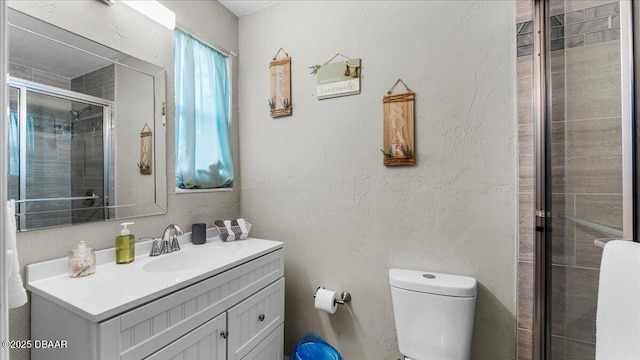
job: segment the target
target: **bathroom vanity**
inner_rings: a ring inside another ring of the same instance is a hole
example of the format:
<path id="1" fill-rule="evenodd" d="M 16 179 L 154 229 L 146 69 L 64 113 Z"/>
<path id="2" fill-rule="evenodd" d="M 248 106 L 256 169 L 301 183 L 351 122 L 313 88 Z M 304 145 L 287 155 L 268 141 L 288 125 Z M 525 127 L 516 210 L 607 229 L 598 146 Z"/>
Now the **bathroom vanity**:
<path id="1" fill-rule="evenodd" d="M 216 238 L 209 238 L 204 245 L 191 245 L 188 234 L 180 239 L 182 250 L 156 257 L 147 256 L 150 243 L 137 244 L 136 252 L 140 254 L 132 264 L 115 265 L 113 248 L 97 252 L 98 265 L 95 275 L 79 278 L 68 278 L 65 258 L 27 266 L 28 288 L 31 292 L 31 317 L 32 339 L 50 342 L 66 341 L 66 345 L 59 348 L 31 348 L 32 360 L 78 359 L 96 360 L 183 359 L 260 359 L 279 360 L 283 358 L 284 292 L 283 243 L 253 238 L 232 242 L 223 242 Z"/>

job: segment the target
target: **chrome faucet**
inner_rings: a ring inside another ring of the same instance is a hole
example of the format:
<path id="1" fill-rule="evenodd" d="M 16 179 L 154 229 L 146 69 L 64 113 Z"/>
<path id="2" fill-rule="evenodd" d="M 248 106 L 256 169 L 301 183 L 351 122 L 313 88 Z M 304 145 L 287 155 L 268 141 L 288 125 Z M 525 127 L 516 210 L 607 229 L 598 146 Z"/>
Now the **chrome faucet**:
<path id="1" fill-rule="evenodd" d="M 149 256 L 155 257 L 160 255 L 160 248 L 158 242 L 159 239 L 157 238 L 152 238 L 153 242 L 152 243 L 152 247 Z"/>
<path id="2" fill-rule="evenodd" d="M 179 251 L 180 247 L 178 239 L 178 236 L 185 234 L 182 229 L 179 225 L 175 224 L 171 224 L 165 228 L 162 238 L 162 242 L 160 248 L 160 254 L 170 253 L 174 251 Z"/>
<path id="3" fill-rule="evenodd" d="M 166 254 L 171 253 L 174 251 L 179 251 L 180 247 L 179 243 L 178 236 L 185 234 L 182 229 L 179 225 L 175 224 L 171 224 L 165 228 L 162 238 L 141 238 L 144 239 L 151 239 L 153 240 L 149 256 L 153 257 L 158 256 L 162 254 Z"/>
<path id="4" fill-rule="evenodd" d="M 149 255 L 151 257 L 159 256 L 161 254 L 160 251 L 160 247 L 158 242 L 162 239 L 159 238 L 145 237 L 140 238 L 141 241 L 146 240 L 152 240 L 152 244 L 151 249 Z"/>

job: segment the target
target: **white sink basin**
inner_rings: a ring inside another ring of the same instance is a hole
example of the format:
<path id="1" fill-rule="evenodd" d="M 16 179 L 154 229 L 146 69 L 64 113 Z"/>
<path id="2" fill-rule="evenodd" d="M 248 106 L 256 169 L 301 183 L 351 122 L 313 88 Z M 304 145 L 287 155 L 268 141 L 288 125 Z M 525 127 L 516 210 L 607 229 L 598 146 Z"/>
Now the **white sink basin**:
<path id="1" fill-rule="evenodd" d="M 142 271 L 153 272 L 167 272 L 180 271 L 189 268 L 195 268 L 205 266 L 209 266 L 211 263 L 227 257 L 234 251 L 228 248 L 209 245 L 201 250 L 196 248 L 186 250 L 182 250 L 168 254 L 164 254 L 160 255 L 142 267 Z"/>

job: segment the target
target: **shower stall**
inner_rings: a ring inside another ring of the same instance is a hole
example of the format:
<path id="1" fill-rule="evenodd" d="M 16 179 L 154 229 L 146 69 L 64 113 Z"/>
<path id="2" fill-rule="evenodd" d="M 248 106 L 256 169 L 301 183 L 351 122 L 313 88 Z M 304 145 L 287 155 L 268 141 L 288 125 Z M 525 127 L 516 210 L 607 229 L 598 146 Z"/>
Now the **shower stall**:
<path id="1" fill-rule="evenodd" d="M 46 227 L 66 225 L 108 219 L 109 182 L 108 152 L 111 106 L 111 101 L 70 90 L 12 76 L 9 81 L 9 130 L 8 188 L 9 198 L 16 201 L 16 222 L 19 231 Z"/>
<path id="2" fill-rule="evenodd" d="M 518 359 L 577 359 L 584 360 L 595 359 L 596 318 L 599 272 L 603 246 L 611 239 L 634 240 L 634 199 L 634 120 L 632 2 L 604 0 L 526 0 L 517 2 L 516 26 L 517 52 L 519 172 L 519 240 L 518 263 Z"/>

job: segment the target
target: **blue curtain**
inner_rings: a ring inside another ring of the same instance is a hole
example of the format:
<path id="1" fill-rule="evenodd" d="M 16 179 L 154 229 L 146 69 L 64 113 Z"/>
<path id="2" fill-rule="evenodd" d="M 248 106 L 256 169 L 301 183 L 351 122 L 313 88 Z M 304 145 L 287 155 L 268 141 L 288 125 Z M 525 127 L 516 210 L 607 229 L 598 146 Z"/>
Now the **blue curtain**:
<path id="1" fill-rule="evenodd" d="M 175 92 L 176 114 L 176 178 L 178 187 L 188 189 L 225 187 L 233 181 L 234 173 L 229 135 L 230 101 L 229 77 L 227 57 L 186 33 L 176 29 L 175 34 Z"/>
<path id="2" fill-rule="evenodd" d="M 11 110 L 9 118 L 9 143 L 8 147 L 9 153 L 9 175 L 20 176 L 20 145 L 18 113 Z M 33 156 L 34 152 L 34 120 L 31 115 L 27 115 L 26 123 L 27 145 L 26 143 L 27 151 L 27 156 Z"/>
<path id="3" fill-rule="evenodd" d="M 19 137 L 19 129 L 18 116 L 16 112 L 12 111 L 10 112 L 9 131 L 9 143 L 8 147 L 9 153 L 9 175 L 19 176 L 20 167 L 19 166 L 19 152 L 20 148 Z"/>

